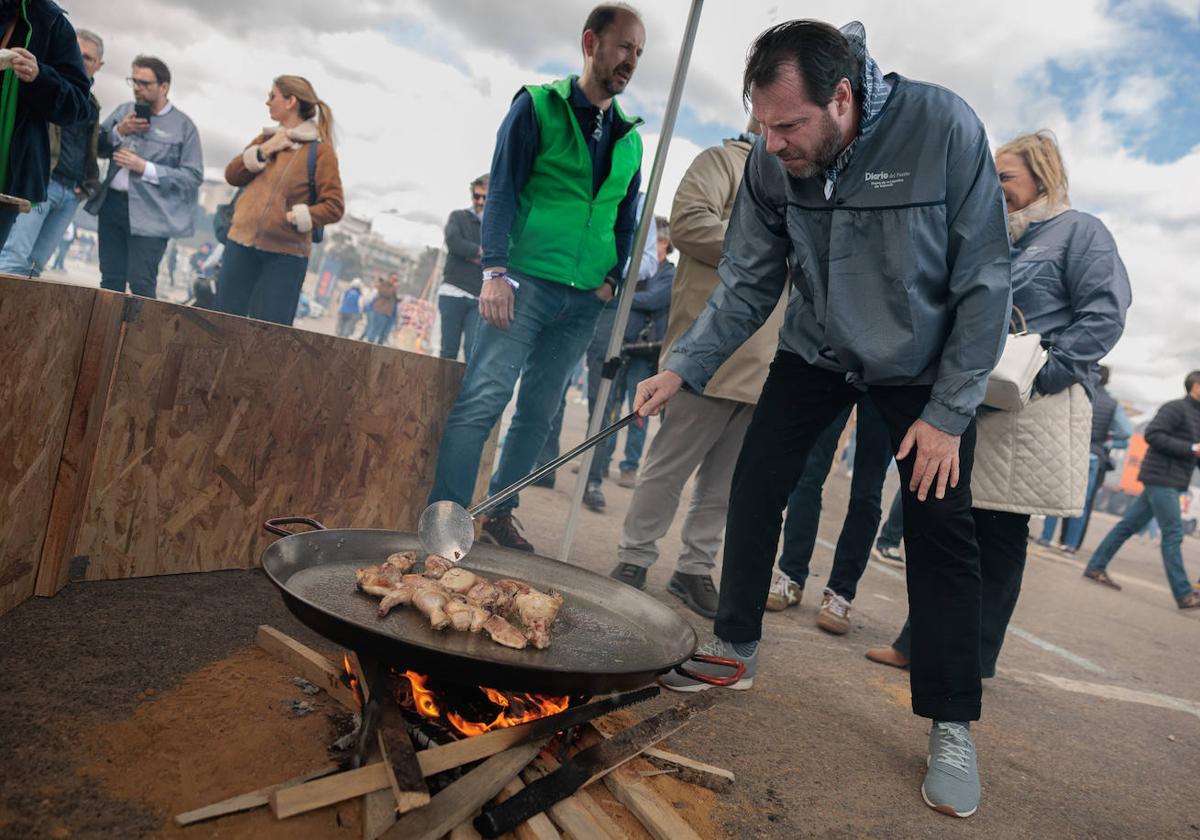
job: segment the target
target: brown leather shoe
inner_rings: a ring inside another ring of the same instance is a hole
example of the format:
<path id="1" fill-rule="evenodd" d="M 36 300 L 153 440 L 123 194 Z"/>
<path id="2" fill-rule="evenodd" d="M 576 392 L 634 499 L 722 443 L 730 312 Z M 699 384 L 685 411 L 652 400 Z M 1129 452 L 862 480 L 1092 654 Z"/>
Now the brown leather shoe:
<path id="1" fill-rule="evenodd" d="M 1083 571 L 1083 576 L 1088 579 L 1119 591 L 1123 588 L 1109 576 L 1106 571 L 1087 568 Z"/>
<path id="2" fill-rule="evenodd" d="M 1200 592 L 1193 591 L 1185 596 L 1177 602 L 1179 609 L 1200 609 Z"/>
<path id="3" fill-rule="evenodd" d="M 910 664 L 910 659 L 906 657 L 893 647 L 887 646 L 883 647 L 869 648 L 865 654 L 868 659 L 874 662 L 902 669 L 907 669 Z"/>
<path id="4" fill-rule="evenodd" d="M 519 523 L 512 514 L 503 514 L 503 515 L 487 518 L 482 525 L 481 541 L 495 544 L 505 547 L 528 552 L 534 552 L 534 546 L 522 537 L 518 530 Z"/>

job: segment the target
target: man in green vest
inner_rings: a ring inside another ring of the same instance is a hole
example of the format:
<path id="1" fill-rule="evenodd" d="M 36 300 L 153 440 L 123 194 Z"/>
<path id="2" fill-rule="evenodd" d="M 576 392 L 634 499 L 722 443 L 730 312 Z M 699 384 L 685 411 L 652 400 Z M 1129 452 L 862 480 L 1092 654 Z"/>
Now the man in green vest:
<path id="1" fill-rule="evenodd" d="M 602 4 L 591 11 L 582 32 L 583 73 L 519 91 L 498 132 L 482 226 L 483 274 L 479 311 L 482 318 L 460 393 L 444 432 L 430 502 L 448 499 L 469 507 L 484 443 L 512 396 L 518 377 L 523 383 L 490 490 L 499 491 L 530 472 L 540 451 L 570 372 L 587 347 L 602 307 L 619 289 L 635 231 L 642 147 L 637 118 L 627 117 L 614 100 L 631 79 L 644 48 L 645 30 L 637 11 L 625 4 Z M 519 533 L 511 515 L 519 500 L 514 496 L 483 522 L 483 540 L 526 551 L 534 549 Z"/>

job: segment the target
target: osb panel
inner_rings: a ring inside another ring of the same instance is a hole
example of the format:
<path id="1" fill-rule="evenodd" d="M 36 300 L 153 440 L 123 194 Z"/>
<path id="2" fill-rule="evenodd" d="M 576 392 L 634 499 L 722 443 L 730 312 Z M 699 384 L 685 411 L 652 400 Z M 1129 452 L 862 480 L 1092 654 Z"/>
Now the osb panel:
<path id="1" fill-rule="evenodd" d="M 32 594 L 76 382 L 79 364 L 96 290 L 87 288 L 35 281 L 0 274 L 0 492 L 0 614 L 17 605 Z"/>
<path id="2" fill-rule="evenodd" d="M 260 529 L 264 519 L 288 515 L 312 516 L 332 527 L 384 527 L 412 531 L 428 496 L 442 427 L 456 395 L 463 367 L 455 363 L 299 330 L 147 300 L 128 324 L 114 374 L 76 554 L 89 557 L 85 579 L 102 579 L 255 566 L 270 537 Z"/>

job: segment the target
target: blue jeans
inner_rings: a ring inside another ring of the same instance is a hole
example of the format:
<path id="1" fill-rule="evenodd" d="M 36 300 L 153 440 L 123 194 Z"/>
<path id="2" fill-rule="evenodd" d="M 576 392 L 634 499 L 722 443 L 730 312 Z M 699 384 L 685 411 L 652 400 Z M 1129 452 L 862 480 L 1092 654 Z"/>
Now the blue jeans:
<path id="1" fill-rule="evenodd" d="M 519 277 L 520 286 L 515 291 L 515 318 L 506 332 L 482 320 L 457 400 L 445 427 L 429 503 L 447 499 L 469 507 L 484 443 L 510 400 L 519 376 L 522 380 L 515 411 L 500 456 L 499 466 L 491 481 L 490 493 L 498 492 L 528 474 L 544 444 L 571 371 L 586 348 L 603 304 L 596 294 L 547 280 Z M 516 495 L 492 511 L 500 516 L 519 505 Z"/>
<path id="2" fill-rule="evenodd" d="M 44 270 L 74 216 L 80 200 L 72 189 L 52 177 L 47 188 L 47 198 L 29 212 L 18 216 L 0 255 L 0 271 L 21 275 L 37 274 Z"/>
<path id="3" fill-rule="evenodd" d="M 857 438 L 849 504 L 837 544 L 828 587 L 850 601 L 855 597 L 858 582 L 866 568 L 872 541 L 880 520 L 882 485 L 893 454 L 888 428 L 870 398 L 865 396 L 857 399 L 858 413 Z M 820 518 L 822 489 L 831 467 L 840 435 L 848 421 L 850 409 L 848 406 L 819 436 L 809 453 L 801 476 L 789 498 L 783 530 L 784 543 L 778 568 L 803 587 L 808 575 Z"/>
<path id="4" fill-rule="evenodd" d="M 1093 553 L 1087 568 L 1092 571 L 1104 571 L 1124 542 L 1148 525 L 1152 520 L 1156 520 L 1162 532 L 1161 554 L 1168 583 L 1177 602 L 1193 591 L 1183 563 L 1181 548 L 1183 536 L 1179 489 L 1145 484 L 1143 492 L 1129 507 L 1122 518 L 1112 529 Z"/>
<path id="5" fill-rule="evenodd" d="M 368 318 L 365 338 L 366 342 L 376 343 L 381 345 L 385 343 L 395 321 L 395 317 L 381 314 L 372 309 L 368 313 Z"/>
<path id="6" fill-rule="evenodd" d="M 479 312 L 479 304 L 477 299 L 445 295 L 438 295 L 441 337 L 439 357 L 449 359 L 457 359 L 461 343 L 465 360 L 469 362 L 475 337 L 480 319 Z"/>
<path id="7" fill-rule="evenodd" d="M 656 365 L 652 357 L 625 357 L 622 372 L 617 376 L 609 401 L 610 410 L 601 426 L 607 426 L 624 415 L 624 406 L 627 402 L 631 411 L 636 394 L 637 384 L 655 373 Z M 638 471 L 645 440 L 648 422 L 644 425 L 631 424 L 625 428 L 625 438 L 624 457 L 618 466 L 621 471 Z M 607 464 L 616 448 L 616 434 L 598 445 L 598 451 L 594 460 Z M 599 478 L 603 473 L 599 473 L 594 477 Z"/>
<path id="8" fill-rule="evenodd" d="M 1081 540 L 1093 497 L 1093 491 L 1099 471 L 1100 458 L 1092 452 L 1089 457 L 1088 481 L 1085 499 L 1085 508 L 1081 516 L 1069 518 L 1066 523 L 1066 529 L 1063 540 L 1063 546 L 1078 550 Z M 1046 517 L 1041 537 L 1044 542 L 1050 542 L 1058 525 L 1059 517 Z"/>

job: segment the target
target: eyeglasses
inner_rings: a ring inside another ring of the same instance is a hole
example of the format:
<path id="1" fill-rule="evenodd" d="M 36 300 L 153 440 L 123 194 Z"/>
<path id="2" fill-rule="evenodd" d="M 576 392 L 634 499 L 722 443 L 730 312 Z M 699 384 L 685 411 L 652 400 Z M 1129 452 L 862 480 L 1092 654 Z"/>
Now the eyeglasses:
<path id="1" fill-rule="evenodd" d="M 126 77 L 125 81 L 129 87 L 144 89 L 154 86 L 158 84 L 157 80 L 147 80 L 137 79 L 133 77 Z"/>
<path id="2" fill-rule="evenodd" d="M 478 202 L 482 201 L 486 201 L 487 193 L 482 193 L 472 192 L 472 200 Z"/>

